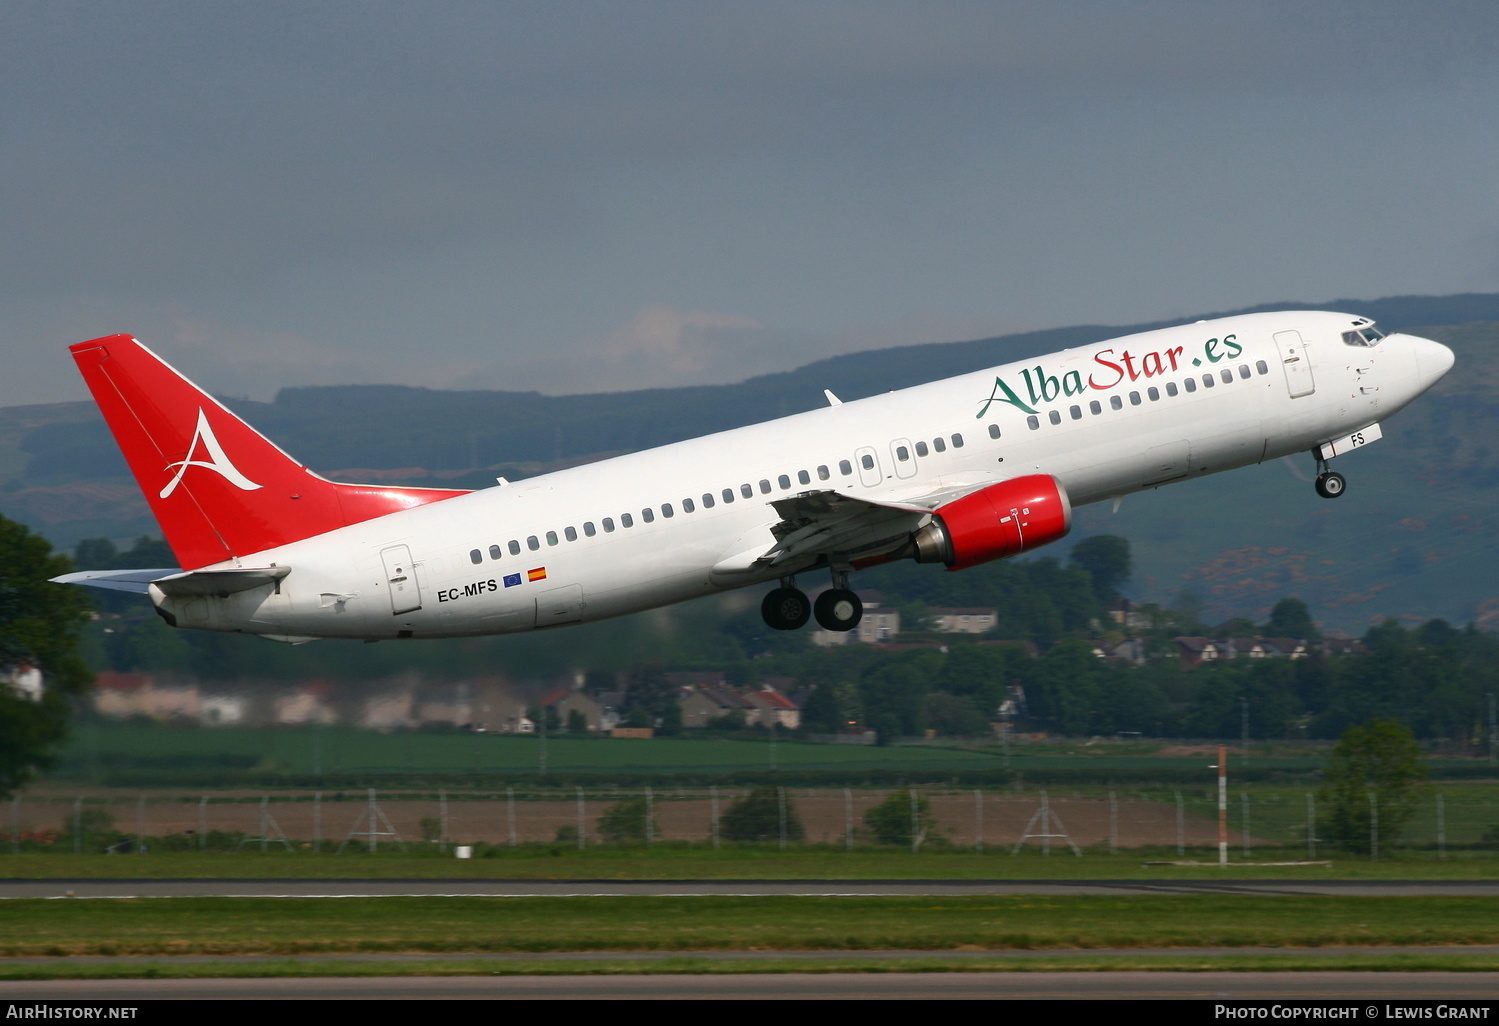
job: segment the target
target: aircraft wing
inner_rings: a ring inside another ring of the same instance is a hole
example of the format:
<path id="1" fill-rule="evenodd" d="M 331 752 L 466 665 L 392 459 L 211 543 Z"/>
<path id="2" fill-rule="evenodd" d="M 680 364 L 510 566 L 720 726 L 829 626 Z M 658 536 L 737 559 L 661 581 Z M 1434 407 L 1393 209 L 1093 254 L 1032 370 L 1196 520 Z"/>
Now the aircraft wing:
<path id="1" fill-rule="evenodd" d="M 934 510 L 992 482 L 986 481 L 902 495 L 876 501 L 831 490 L 810 491 L 772 501 L 771 505 L 781 520 L 769 526 L 770 538 L 726 557 L 713 567 L 713 574 L 730 575 L 784 567 L 789 573 L 824 558 L 839 563 L 886 553 L 904 543 L 908 536 L 927 523 Z"/>

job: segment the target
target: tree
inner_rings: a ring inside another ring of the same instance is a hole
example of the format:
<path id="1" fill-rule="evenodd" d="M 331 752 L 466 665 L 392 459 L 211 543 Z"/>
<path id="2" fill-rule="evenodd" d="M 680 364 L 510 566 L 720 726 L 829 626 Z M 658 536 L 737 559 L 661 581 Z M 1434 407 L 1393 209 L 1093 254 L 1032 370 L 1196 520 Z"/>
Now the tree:
<path id="1" fill-rule="evenodd" d="M 1101 603 L 1108 603 L 1119 597 L 1119 590 L 1129 579 L 1132 573 L 1132 563 L 1128 540 L 1121 537 L 1110 535 L 1097 535 L 1078 542 L 1074 547 L 1069 558 L 1069 565 L 1083 570 L 1091 578 L 1094 592 Z"/>
<path id="2" fill-rule="evenodd" d="M 881 804 L 866 811 L 863 818 L 865 825 L 879 843 L 906 846 L 913 845 L 913 825 L 916 831 L 914 844 L 917 848 L 935 834 L 936 819 L 931 810 L 929 801 L 925 795 L 910 789 L 892 792 Z"/>
<path id="3" fill-rule="evenodd" d="M 599 833 L 606 842 L 617 843 L 644 842 L 647 838 L 647 802 L 644 796 L 622 800 L 612 805 L 598 820 Z"/>
<path id="4" fill-rule="evenodd" d="M 738 799 L 724 812 L 720 822 L 720 834 L 727 841 L 776 841 L 782 837 L 782 818 L 784 814 L 784 837 L 791 841 L 801 841 L 805 835 L 804 828 L 796 812 L 795 805 L 789 798 L 785 798 L 781 789 L 774 787 L 761 787 Z"/>
<path id="5" fill-rule="evenodd" d="M 1289 638 L 1305 640 L 1315 640 L 1320 636 L 1313 621 L 1307 605 L 1301 600 L 1293 598 L 1283 598 L 1273 607 L 1268 621 L 1264 628 L 1264 636 L 1274 638 Z"/>
<path id="6" fill-rule="evenodd" d="M 1332 814 L 1327 836 L 1353 853 L 1371 853 L 1375 827 L 1379 845 L 1394 844 L 1421 799 L 1421 785 L 1428 773 L 1423 754 L 1410 729 L 1392 720 L 1377 720 L 1347 729 L 1335 747 L 1324 774 L 1322 800 L 1331 806 Z"/>
<path id="7" fill-rule="evenodd" d="M 7 670 L 28 663 L 41 671 L 43 690 L 39 700 L 24 696 L 0 680 L 0 797 L 7 796 L 53 762 L 66 733 L 67 722 L 74 703 L 82 698 L 93 677 L 79 654 L 81 630 L 90 617 L 90 604 L 81 589 L 49 583 L 49 579 L 74 569 L 68 557 L 53 554 L 48 543 L 19 524 L 0 517 L 0 667 Z"/>

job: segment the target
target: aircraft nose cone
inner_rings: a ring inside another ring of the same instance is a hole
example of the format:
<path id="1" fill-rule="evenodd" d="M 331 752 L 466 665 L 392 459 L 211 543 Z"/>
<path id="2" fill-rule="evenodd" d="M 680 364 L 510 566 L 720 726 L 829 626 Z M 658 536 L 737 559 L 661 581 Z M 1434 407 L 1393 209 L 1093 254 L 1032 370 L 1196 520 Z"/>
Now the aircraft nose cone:
<path id="1" fill-rule="evenodd" d="M 1454 364 L 1455 358 L 1453 351 L 1443 344 L 1423 338 L 1414 338 L 1417 369 L 1423 389 L 1431 387 L 1448 373 Z"/>

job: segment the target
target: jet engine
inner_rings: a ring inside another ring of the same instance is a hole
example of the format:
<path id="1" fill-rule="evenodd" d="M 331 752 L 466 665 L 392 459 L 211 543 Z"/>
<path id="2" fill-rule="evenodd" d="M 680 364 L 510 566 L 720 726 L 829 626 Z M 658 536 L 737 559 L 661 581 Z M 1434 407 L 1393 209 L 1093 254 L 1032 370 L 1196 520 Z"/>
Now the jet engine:
<path id="1" fill-rule="evenodd" d="M 951 570 L 962 569 L 1040 547 L 1065 536 L 1071 528 L 1071 506 L 1063 486 L 1053 476 L 1040 474 L 1020 477 L 990 486 L 935 509 L 932 521 L 912 535 L 916 562 L 942 562 Z"/>

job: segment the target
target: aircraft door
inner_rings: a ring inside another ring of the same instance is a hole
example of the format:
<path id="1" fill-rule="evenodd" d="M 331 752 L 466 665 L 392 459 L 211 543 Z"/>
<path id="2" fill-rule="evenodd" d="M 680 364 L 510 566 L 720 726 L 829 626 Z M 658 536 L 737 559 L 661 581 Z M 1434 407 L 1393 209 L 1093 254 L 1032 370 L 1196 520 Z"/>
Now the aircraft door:
<path id="1" fill-rule="evenodd" d="M 861 447 L 856 452 L 856 462 L 858 466 L 860 479 L 865 486 L 872 487 L 882 484 L 883 478 L 876 451 L 871 447 Z"/>
<path id="2" fill-rule="evenodd" d="M 419 587 L 412 564 L 408 546 L 399 545 L 382 549 L 381 554 L 389 587 L 393 616 L 418 610 L 422 607 Z"/>
<path id="3" fill-rule="evenodd" d="M 903 479 L 915 476 L 917 471 L 916 458 L 911 442 L 907 439 L 896 439 L 890 443 L 892 461 L 897 477 Z"/>
<path id="4" fill-rule="evenodd" d="M 1289 330 L 1275 333 L 1274 339 L 1280 354 L 1290 397 L 1297 398 L 1312 394 L 1315 390 L 1312 368 L 1306 350 L 1306 344 L 1297 330 Z"/>

